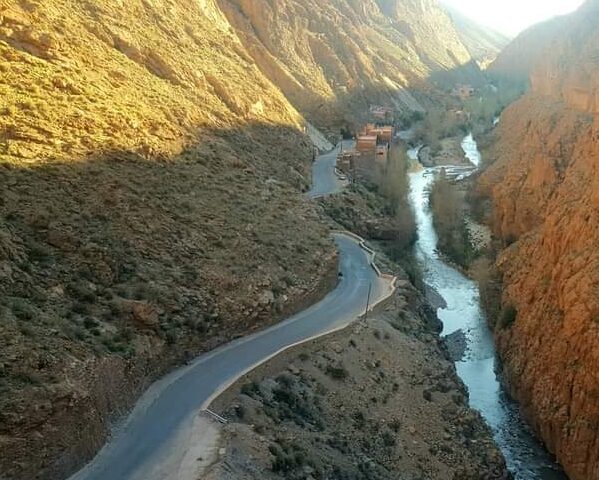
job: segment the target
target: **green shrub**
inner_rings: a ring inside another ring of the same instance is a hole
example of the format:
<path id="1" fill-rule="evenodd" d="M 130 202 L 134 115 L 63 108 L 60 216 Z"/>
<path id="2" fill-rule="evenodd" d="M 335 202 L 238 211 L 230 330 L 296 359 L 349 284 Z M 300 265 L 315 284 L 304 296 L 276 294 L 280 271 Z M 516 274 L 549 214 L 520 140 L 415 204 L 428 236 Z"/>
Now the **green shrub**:
<path id="1" fill-rule="evenodd" d="M 83 302 L 88 303 L 95 303 L 97 299 L 95 292 L 88 286 L 82 283 L 76 282 L 71 282 L 67 287 L 68 293 L 74 298 Z"/>
<path id="2" fill-rule="evenodd" d="M 510 328 L 515 322 L 517 318 L 518 313 L 516 308 L 513 305 L 509 304 L 502 309 L 500 316 L 499 322 L 499 326 L 502 330 Z"/>
<path id="3" fill-rule="evenodd" d="M 274 457 L 271 466 L 272 472 L 290 472 L 299 467 L 303 466 L 306 462 L 306 454 L 300 450 L 298 446 L 294 445 L 285 445 L 280 446 L 272 443 L 269 447 L 269 451 Z"/>
<path id="4" fill-rule="evenodd" d="M 366 420 L 364 414 L 360 411 L 356 411 L 352 416 L 356 428 L 360 429 L 364 428 L 366 424 Z"/>
<path id="5" fill-rule="evenodd" d="M 37 310 L 26 300 L 22 298 L 14 298 L 11 303 L 11 309 L 14 315 L 20 320 L 24 320 L 28 321 L 33 319 Z"/>
<path id="6" fill-rule="evenodd" d="M 74 312 L 81 315 L 86 315 L 90 314 L 90 309 L 88 304 L 80 302 L 76 302 L 73 304 L 72 311 Z"/>
<path id="7" fill-rule="evenodd" d="M 29 259 L 34 262 L 45 262 L 51 259 L 52 255 L 51 249 L 46 245 L 36 242 L 32 240 L 27 245 L 29 249 L 28 254 Z"/>
<path id="8" fill-rule="evenodd" d="M 396 440 L 392 433 L 389 431 L 384 431 L 381 437 L 383 442 L 383 444 L 387 447 L 392 447 L 396 445 Z"/>
<path id="9" fill-rule="evenodd" d="M 337 366 L 337 367 L 330 365 L 329 364 L 326 368 L 326 373 L 332 378 L 338 380 L 344 380 L 348 377 L 348 373 L 346 369 L 342 366 Z"/>
<path id="10" fill-rule="evenodd" d="M 298 356 L 299 360 L 303 362 L 307 361 L 309 359 L 309 355 L 307 353 L 303 352 L 301 352 Z"/>
<path id="11" fill-rule="evenodd" d="M 98 325 L 98 324 L 96 320 L 90 317 L 86 317 L 83 322 L 84 327 L 87 329 L 95 329 Z"/>
<path id="12" fill-rule="evenodd" d="M 253 397 L 260 394 L 260 389 L 258 383 L 254 381 L 242 385 L 241 389 L 241 393 L 250 397 Z"/>

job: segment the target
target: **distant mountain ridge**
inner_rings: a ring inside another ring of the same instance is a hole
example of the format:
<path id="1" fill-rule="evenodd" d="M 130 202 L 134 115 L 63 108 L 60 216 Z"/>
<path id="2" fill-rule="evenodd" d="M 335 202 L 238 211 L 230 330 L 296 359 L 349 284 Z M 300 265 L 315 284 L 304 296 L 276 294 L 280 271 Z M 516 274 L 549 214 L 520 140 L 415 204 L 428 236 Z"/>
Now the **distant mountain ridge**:
<path id="1" fill-rule="evenodd" d="M 510 42 L 509 37 L 491 28 L 482 25 L 476 22 L 460 11 L 450 6 L 444 4 L 443 7 L 449 14 L 454 23 L 462 41 L 474 59 L 483 67 L 485 67 L 495 60 L 500 53 Z"/>

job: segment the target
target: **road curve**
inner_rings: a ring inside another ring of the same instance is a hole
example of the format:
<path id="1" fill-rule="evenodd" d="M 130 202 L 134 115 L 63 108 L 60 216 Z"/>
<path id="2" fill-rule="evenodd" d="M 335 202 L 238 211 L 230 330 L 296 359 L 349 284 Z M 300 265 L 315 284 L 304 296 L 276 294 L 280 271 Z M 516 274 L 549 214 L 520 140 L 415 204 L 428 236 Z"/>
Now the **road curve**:
<path id="1" fill-rule="evenodd" d="M 235 341 L 199 357 L 190 365 L 178 370 L 153 384 L 142 397 L 129 417 L 113 438 L 88 465 L 69 479 L 72 480 L 162 480 L 168 476 L 165 472 L 179 469 L 195 453 L 192 449 L 197 440 L 195 428 L 197 416 L 217 396 L 243 375 L 287 348 L 345 327 L 365 312 L 370 288 L 370 306 L 375 305 L 393 292 L 393 282 L 380 277 L 372 266 L 372 255 L 361 247 L 360 241 L 352 236 L 338 233 L 334 236 L 340 255 L 340 279 L 336 288 L 318 303 L 290 318 L 266 330 Z M 318 157 L 313 166 L 313 187 L 307 195 L 313 199 L 338 192 L 348 184 L 335 173 L 336 157 L 342 146 L 338 145 L 334 150 Z M 351 148 L 354 141 L 343 141 L 343 148 Z"/>
<path id="2" fill-rule="evenodd" d="M 342 276 L 336 288 L 321 301 L 298 314 L 266 330 L 232 342 L 195 360 L 192 364 L 177 371 L 156 383 L 145 393 L 126 422 L 93 461 L 70 479 L 75 480 L 157 480 L 162 477 L 152 474 L 161 463 L 172 462 L 173 457 L 183 459 L 191 443 L 191 434 L 194 417 L 218 395 L 241 376 L 286 348 L 318 336 L 343 328 L 365 312 L 369 287 L 372 286 L 371 306 L 390 295 L 392 288 L 389 282 L 379 277 L 371 265 L 371 256 L 361 248 L 357 240 L 344 234 L 335 234 L 335 241 L 340 253 L 340 269 Z"/>
<path id="3" fill-rule="evenodd" d="M 335 172 L 336 160 L 341 148 L 341 143 L 331 151 L 317 157 L 313 165 L 312 172 L 312 188 L 308 193 L 308 197 L 315 198 L 321 197 L 339 192 L 347 185 L 347 181 L 340 178 Z M 355 142 L 352 140 L 344 140 L 342 143 L 344 150 L 352 148 Z"/>

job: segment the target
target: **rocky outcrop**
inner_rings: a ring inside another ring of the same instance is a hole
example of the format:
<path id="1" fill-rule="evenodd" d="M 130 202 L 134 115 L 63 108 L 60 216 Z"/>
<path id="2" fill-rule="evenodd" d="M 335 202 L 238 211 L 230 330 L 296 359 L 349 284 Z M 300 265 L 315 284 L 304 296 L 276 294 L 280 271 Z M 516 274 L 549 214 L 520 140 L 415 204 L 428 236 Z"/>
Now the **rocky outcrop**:
<path id="1" fill-rule="evenodd" d="M 500 256 L 497 264 L 504 275 L 504 305 L 514 307 L 516 314 L 496 330 L 506 381 L 534 427 L 574 480 L 599 480 L 599 377 L 597 373 L 599 357 L 599 127 L 595 98 L 599 71 L 595 52 L 599 36 L 595 27 L 599 19 L 599 2 L 593 1 L 584 5 L 581 10 L 564 20 L 559 41 L 552 45 L 551 53 L 532 75 L 532 91 L 503 114 L 495 144 L 488 153 L 496 160 L 480 179 L 480 188 L 492 197 L 494 205 L 494 230 L 509 245 Z"/>

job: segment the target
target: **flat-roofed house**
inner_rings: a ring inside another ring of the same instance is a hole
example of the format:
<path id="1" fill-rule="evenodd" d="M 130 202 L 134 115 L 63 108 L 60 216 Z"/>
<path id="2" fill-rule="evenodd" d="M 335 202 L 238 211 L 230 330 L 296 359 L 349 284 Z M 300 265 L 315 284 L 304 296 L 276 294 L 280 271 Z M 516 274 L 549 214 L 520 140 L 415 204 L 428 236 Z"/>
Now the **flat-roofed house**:
<path id="1" fill-rule="evenodd" d="M 391 143 L 392 141 L 394 130 L 393 126 L 389 125 L 383 126 L 376 126 L 373 124 L 367 124 L 363 130 L 363 134 L 372 136 L 373 135 L 377 136 L 378 143 Z"/>
<path id="2" fill-rule="evenodd" d="M 378 139 L 377 135 L 357 135 L 356 150 L 362 153 L 371 153 L 375 151 L 377 144 Z"/>
<path id="3" fill-rule="evenodd" d="M 378 132 L 379 141 L 389 143 L 391 143 L 393 138 L 394 130 L 393 126 L 384 126 L 379 128 L 379 134 Z"/>

